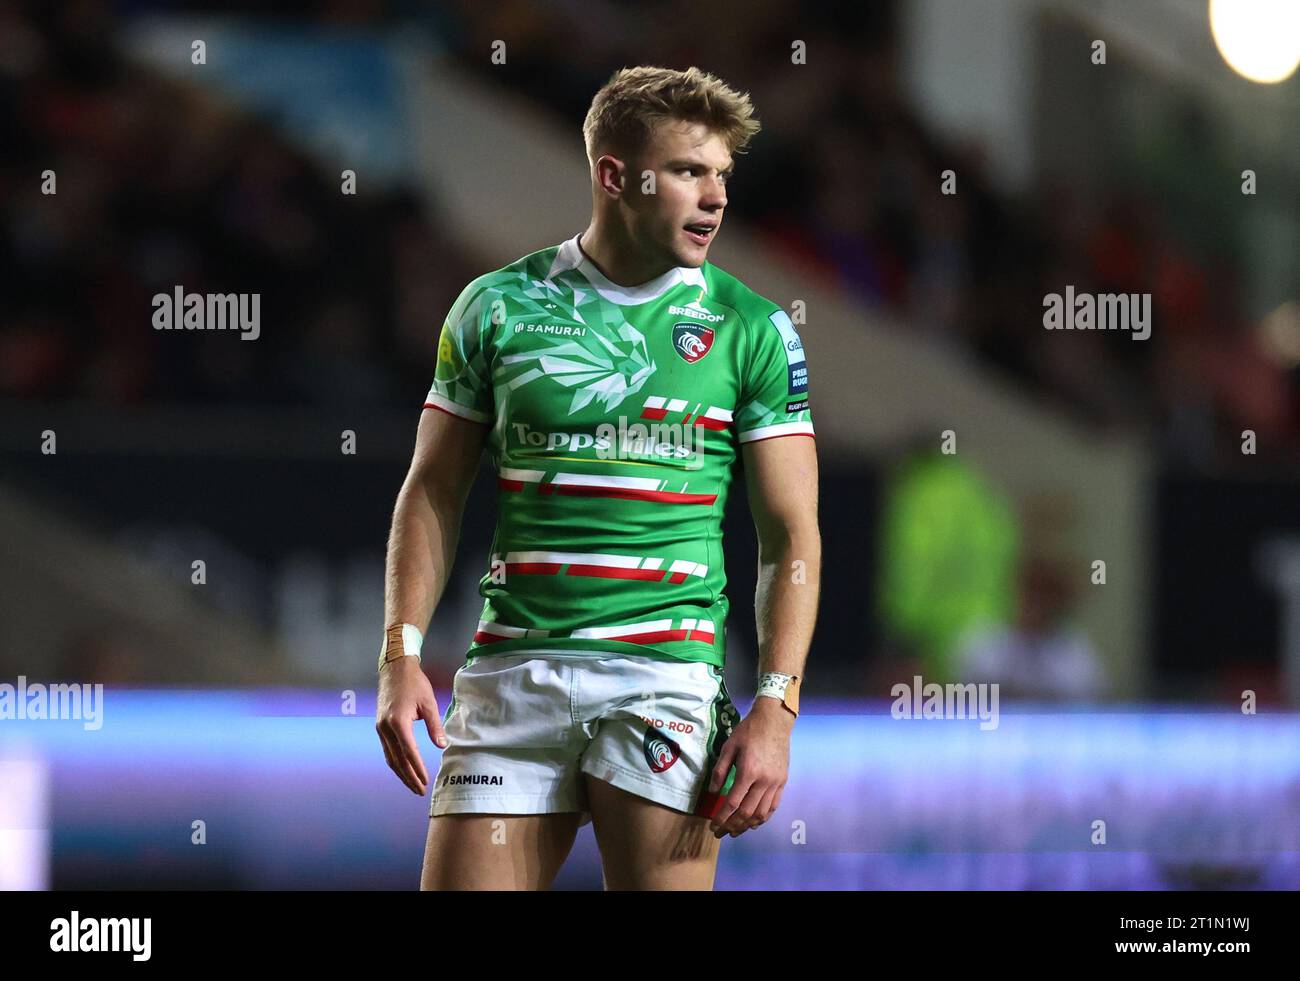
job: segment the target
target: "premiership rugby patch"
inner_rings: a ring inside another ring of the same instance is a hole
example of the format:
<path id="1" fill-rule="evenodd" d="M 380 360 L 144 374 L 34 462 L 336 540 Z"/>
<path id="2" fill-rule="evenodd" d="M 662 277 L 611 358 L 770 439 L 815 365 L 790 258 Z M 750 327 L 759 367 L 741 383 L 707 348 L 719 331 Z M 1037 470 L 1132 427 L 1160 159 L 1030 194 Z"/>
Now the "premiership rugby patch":
<path id="1" fill-rule="evenodd" d="M 783 311 L 777 310 L 770 315 L 769 320 L 777 329 L 786 354 L 788 373 L 788 396 L 791 401 L 796 401 L 808 392 L 807 371 L 802 344 L 794 325 Z"/>
<path id="2" fill-rule="evenodd" d="M 673 325 L 672 341 L 674 350 L 688 363 L 693 363 L 704 357 L 711 348 L 715 333 L 712 327 L 701 324 L 683 322 Z"/>

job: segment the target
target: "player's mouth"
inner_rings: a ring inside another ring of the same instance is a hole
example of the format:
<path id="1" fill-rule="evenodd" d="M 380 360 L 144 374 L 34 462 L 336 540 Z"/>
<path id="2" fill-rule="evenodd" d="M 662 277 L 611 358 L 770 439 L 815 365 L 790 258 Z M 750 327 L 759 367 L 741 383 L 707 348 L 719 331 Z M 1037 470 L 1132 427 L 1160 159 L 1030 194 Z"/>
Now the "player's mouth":
<path id="1" fill-rule="evenodd" d="M 699 246 L 704 246 L 708 244 L 717 228 L 717 222 L 699 222 L 688 224 L 684 226 L 688 238 L 695 244 Z"/>

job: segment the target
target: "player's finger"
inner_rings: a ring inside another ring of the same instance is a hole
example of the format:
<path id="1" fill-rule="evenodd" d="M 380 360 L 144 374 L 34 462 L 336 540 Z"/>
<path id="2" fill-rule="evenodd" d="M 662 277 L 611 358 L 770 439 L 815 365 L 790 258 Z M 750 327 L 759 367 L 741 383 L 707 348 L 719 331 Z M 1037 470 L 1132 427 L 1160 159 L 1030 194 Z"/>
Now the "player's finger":
<path id="1" fill-rule="evenodd" d="M 377 726 L 383 746 L 388 764 L 393 771 L 406 786 L 414 792 L 416 788 L 414 784 L 414 774 L 409 772 L 409 768 L 399 754 L 395 739 L 386 723 L 381 723 Z"/>
<path id="2" fill-rule="evenodd" d="M 756 778 L 750 792 L 732 817 L 726 832 L 735 835 L 765 823 L 774 808 L 773 801 L 781 785 L 771 778 Z"/>
<path id="3" fill-rule="evenodd" d="M 421 716 L 425 721 L 428 734 L 433 742 L 441 749 L 446 749 L 448 742 L 435 698 L 433 705 L 421 708 Z"/>
<path id="4" fill-rule="evenodd" d="M 781 788 L 780 784 L 774 784 L 770 789 L 758 811 L 756 816 L 760 819 L 760 823 L 765 823 L 771 819 L 775 812 Z"/>
<path id="5" fill-rule="evenodd" d="M 734 833 L 733 837 L 745 831 L 751 830 L 764 824 L 769 818 L 773 809 L 772 805 L 774 800 L 777 788 L 773 786 L 764 794 L 758 806 L 742 831 Z"/>
<path id="6" fill-rule="evenodd" d="M 731 792 L 724 800 L 719 810 L 711 822 L 711 827 L 716 837 L 721 837 L 727 823 L 743 802 L 753 786 L 754 778 L 747 773 L 738 768 L 736 779 Z"/>
<path id="7" fill-rule="evenodd" d="M 750 827 L 753 819 L 766 795 L 769 786 L 761 781 L 756 780 L 751 786 L 745 797 L 730 818 L 723 827 L 723 833 L 736 837 Z"/>
<path id="8" fill-rule="evenodd" d="M 391 769 L 395 769 L 394 764 L 394 758 L 391 751 L 383 728 L 381 724 L 376 723 L 376 731 L 381 743 L 387 764 Z"/>
<path id="9" fill-rule="evenodd" d="M 399 753 L 405 760 L 417 784 L 414 790 L 423 796 L 428 780 L 427 773 L 417 746 L 411 725 L 407 723 L 399 726 L 396 733 Z"/>
<path id="10" fill-rule="evenodd" d="M 422 795 L 423 791 L 417 768 L 409 758 L 402 737 L 404 730 L 409 740 L 414 741 L 410 734 L 410 726 L 395 719 L 384 720 L 384 730 L 394 758 L 394 770 L 408 788 L 414 793 Z"/>

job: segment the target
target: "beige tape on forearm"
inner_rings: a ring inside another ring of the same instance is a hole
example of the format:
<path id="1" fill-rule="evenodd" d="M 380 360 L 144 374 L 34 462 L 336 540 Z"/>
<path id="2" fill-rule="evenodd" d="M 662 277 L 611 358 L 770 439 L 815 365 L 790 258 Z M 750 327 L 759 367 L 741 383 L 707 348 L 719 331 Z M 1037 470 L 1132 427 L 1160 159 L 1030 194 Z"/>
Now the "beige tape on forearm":
<path id="1" fill-rule="evenodd" d="M 404 623 L 390 626 L 386 629 L 383 646 L 380 657 L 381 664 L 407 656 L 413 656 L 419 661 L 423 638 L 421 631 L 415 625 Z"/>

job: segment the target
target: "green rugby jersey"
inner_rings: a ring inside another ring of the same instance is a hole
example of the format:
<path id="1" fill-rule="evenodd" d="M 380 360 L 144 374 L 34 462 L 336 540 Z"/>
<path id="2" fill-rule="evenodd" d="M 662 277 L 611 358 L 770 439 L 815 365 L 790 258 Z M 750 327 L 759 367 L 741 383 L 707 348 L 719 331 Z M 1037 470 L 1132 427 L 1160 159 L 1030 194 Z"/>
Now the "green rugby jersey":
<path id="1" fill-rule="evenodd" d="M 626 288 L 609 281 L 580 250 L 577 236 L 473 280 L 459 296 L 442 328 L 433 383 L 424 405 L 491 426 L 486 442 L 498 479 L 498 515 L 488 569 L 479 583 L 484 607 L 467 656 L 520 652 L 621 653 L 723 665 L 727 610 L 721 519 L 741 442 L 813 433 L 804 355 L 798 334 L 784 311 L 717 267 L 675 268 L 646 284 Z"/>

